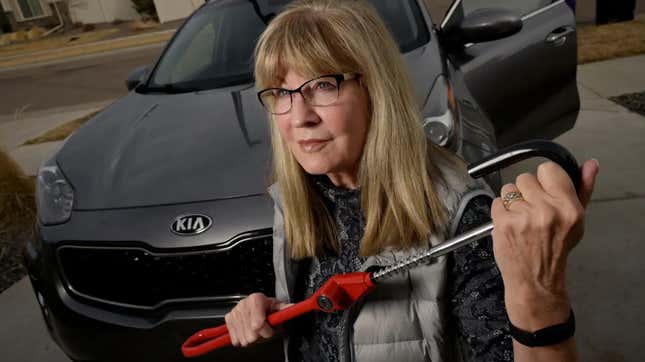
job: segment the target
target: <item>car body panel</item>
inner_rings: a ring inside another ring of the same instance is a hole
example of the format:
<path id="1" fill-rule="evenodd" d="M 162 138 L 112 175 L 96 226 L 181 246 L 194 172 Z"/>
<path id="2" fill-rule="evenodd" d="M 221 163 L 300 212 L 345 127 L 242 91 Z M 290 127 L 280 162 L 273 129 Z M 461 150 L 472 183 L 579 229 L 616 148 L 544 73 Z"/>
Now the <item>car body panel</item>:
<path id="1" fill-rule="evenodd" d="M 269 138 L 264 113 L 256 98 L 252 86 L 242 90 L 217 90 L 178 94 L 143 94 L 132 93 L 108 109 L 68 140 L 57 156 L 57 162 L 74 187 L 77 196 L 74 208 L 80 210 L 100 209 L 169 204 L 240 197 L 265 193 L 268 176 Z M 232 97 L 238 91 L 242 111 L 238 114 Z"/>
<path id="2" fill-rule="evenodd" d="M 576 84 L 577 48 L 575 31 L 568 34 L 564 43 L 556 46 L 547 43 L 546 39 L 554 31 L 567 27 L 575 29 L 575 19 L 570 9 L 564 1 L 560 0 L 522 17 L 523 26 L 521 31 L 509 37 L 484 43 L 466 45 L 459 51 L 453 52 L 447 57 L 463 75 L 464 82 L 480 106 L 492 121 L 496 128 L 498 145 L 503 146 L 532 138 L 551 138 L 571 128 L 575 122 L 579 108 L 579 100 Z M 451 17 L 444 26 L 449 26 L 464 16 L 461 1 Z"/>
<path id="3" fill-rule="evenodd" d="M 74 210 L 93 210 L 171 204 L 242 197 L 265 193 L 270 177 L 269 163 L 270 145 L 267 116 L 256 97 L 256 91 L 252 84 L 230 88 L 177 94 L 142 94 L 132 92 L 108 108 L 68 139 L 56 157 L 57 162 L 75 190 Z M 435 50 L 429 44 L 405 54 L 405 59 L 411 68 L 420 69 L 414 75 L 415 94 L 420 103 L 427 99 L 433 79 L 441 72 L 441 63 Z"/>
<path id="4" fill-rule="evenodd" d="M 270 146 L 268 121 L 251 83 L 226 88 L 170 94 L 134 90 L 92 119 L 68 139 L 53 159 L 74 188 L 75 200 L 70 219 L 64 224 L 49 226 L 38 224 L 36 237 L 28 243 L 25 254 L 29 275 L 50 333 L 65 352 L 76 360 L 122 360 L 143 361 L 180 360 L 179 347 L 186 338 L 197 330 L 222 323 L 224 314 L 245 295 L 213 295 L 201 290 L 192 297 L 148 305 L 134 305 L 92 296 L 77 288 L 61 258 L 61 249 L 82 247 L 91 250 L 138 250 L 159 258 L 198 254 L 221 255 L 241 244 L 255 246 L 248 233 L 269 233 L 273 223 L 273 204 L 266 192 L 270 179 Z M 474 161 L 495 151 L 497 147 L 495 124 L 511 127 L 516 123 L 499 123 L 505 108 L 494 108 L 493 91 L 488 84 L 486 66 L 498 77 L 517 64 L 497 63 L 500 49 L 510 52 L 519 51 L 512 37 L 492 44 L 479 44 L 465 49 L 458 55 L 445 53 L 424 2 L 417 0 L 430 33 L 428 41 L 402 55 L 410 71 L 416 97 L 425 118 L 446 114 L 447 87 L 452 87 L 456 100 L 459 143 L 456 149 L 467 161 Z M 197 360 L 283 360 L 280 339 L 241 351 L 228 348 Z M 189 214 L 201 214 L 212 218 L 212 226 L 201 234 L 187 236 L 177 235 L 170 228 L 176 217 Z M 173 263 L 173 269 L 159 274 L 169 277 L 168 283 L 209 283 L 201 272 L 185 273 Z M 109 280 L 111 270 L 108 265 L 105 271 L 95 269 L 97 284 L 117 288 L 134 282 L 114 269 L 115 280 Z M 557 110 L 578 105 L 571 101 L 568 86 L 548 94 L 552 98 L 565 91 L 567 98 L 555 99 Z M 526 122 L 544 125 L 552 120 L 536 115 L 535 121 L 525 117 L 517 122 L 518 128 Z M 234 273 L 220 273 L 213 282 L 240 277 Z M 470 51 L 486 55 L 468 62 L 464 57 Z M 251 263 L 240 262 L 239 268 L 252 268 Z M 535 135 L 548 135 L 541 127 Z M 166 50 L 179 38 L 176 33 Z M 561 132 L 567 127 L 557 126 L 554 132 Z M 143 83 L 153 76 L 155 66 Z M 548 96 L 541 101 L 550 105 Z M 575 68 L 567 68 L 575 76 Z"/>

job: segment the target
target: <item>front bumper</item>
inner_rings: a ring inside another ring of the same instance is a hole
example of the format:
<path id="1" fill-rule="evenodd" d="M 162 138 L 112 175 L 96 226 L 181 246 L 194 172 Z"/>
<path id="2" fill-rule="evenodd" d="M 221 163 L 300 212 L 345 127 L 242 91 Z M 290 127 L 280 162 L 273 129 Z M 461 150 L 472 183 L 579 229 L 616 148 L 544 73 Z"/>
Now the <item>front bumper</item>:
<path id="1" fill-rule="evenodd" d="M 58 236 L 86 234 L 85 230 L 79 230 L 78 224 L 85 216 L 75 218 L 77 225 L 66 225 L 67 231 L 63 232 L 60 225 L 53 229 L 37 225 L 34 238 L 26 246 L 24 256 L 32 286 L 48 330 L 53 339 L 71 359 L 82 361 L 222 361 L 284 361 L 281 338 L 277 338 L 243 349 L 225 348 L 196 359 L 186 359 L 181 354 L 180 347 L 187 338 L 198 330 L 215 326 L 224 323 L 224 316 L 238 301 L 232 298 L 197 300 L 193 298 L 158 305 L 153 308 L 139 308 L 86 298 L 73 290 L 61 271 L 57 251 L 61 246 L 71 244 Z M 262 216 L 257 223 L 249 222 L 247 226 L 253 228 L 259 226 L 266 230 L 266 220 Z M 109 236 L 109 231 L 102 233 L 95 228 L 94 235 Z M 101 242 L 93 241 L 85 243 L 95 246 Z M 203 243 L 197 247 L 204 249 L 209 246 Z M 87 223 L 90 228 L 96 227 L 91 223 Z M 159 239 L 168 239 L 164 234 Z M 270 221 L 272 208 L 269 208 Z M 157 251 L 164 248 L 152 248 Z M 172 209 L 171 214 L 178 212 Z"/>
<path id="2" fill-rule="evenodd" d="M 180 346 L 188 337 L 198 330 L 225 323 L 223 317 L 235 303 L 223 303 L 179 308 L 153 313 L 129 313 L 124 309 L 94 306 L 74 298 L 65 287 L 57 272 L 47 266 L 45 260 L 53 260 L 52 250 L 42 250 L 36 254 L 33 241 L 28 243 L 25 257 L 30 279 L 46 325 L 51 336 L 66 354 L 73 360 L 86 361 L 176 361 L 187 360 L 180 354 Z M 248 360 L 283 361 L 281 340 L 277 338 L 246 349 L 225 348 L 193 361 L 237 361 Z"/>

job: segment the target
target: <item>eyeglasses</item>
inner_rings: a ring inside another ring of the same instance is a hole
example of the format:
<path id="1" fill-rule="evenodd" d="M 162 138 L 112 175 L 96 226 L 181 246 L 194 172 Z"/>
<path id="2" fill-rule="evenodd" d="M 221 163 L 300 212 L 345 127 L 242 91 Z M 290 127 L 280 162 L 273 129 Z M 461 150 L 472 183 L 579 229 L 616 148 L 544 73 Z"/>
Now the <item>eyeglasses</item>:
<path id="1" fill-rule="evenodd" d="M 340 91 L 340 86 L 343 81 L 357 78 L 361 75 L 353 73 L 326 75 L 307 81 L 297 88 L 292 90 L 283 88 L 268 88 L 258 92 L 258 98 L 260 102 L 267 111 L 275 115 L 280 115 L 288 113 L 292 107 L 294 93 L 300 93 L 303 98 L 309 105 L 316 106 L 324 106 L 333 104 L 338 100 Z"/>

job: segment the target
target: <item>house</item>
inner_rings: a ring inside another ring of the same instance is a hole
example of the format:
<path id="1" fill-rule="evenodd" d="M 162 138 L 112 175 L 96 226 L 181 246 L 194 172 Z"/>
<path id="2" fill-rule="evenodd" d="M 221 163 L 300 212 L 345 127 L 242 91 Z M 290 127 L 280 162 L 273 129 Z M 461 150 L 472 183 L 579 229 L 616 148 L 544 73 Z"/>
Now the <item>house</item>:
<path id="1" fill-rule="evenodd" d="M 62 23 L 68 26 L 75 23 L 89 24 L 111 22 L 118 20 L 131 20 L 140 17 L 133 8 L 131 0 L 0 0 L 0 5 L 4 11 L 4 17 L 9 24 L 12 31 L 29 28 L 36 25 L 46 28 L 56 26 Z"/>
<path id="2" fill-rule="evenodd" d="M 64 24 L 68 26 L 75 23 L 91 24 L 112 22 L 116 20 L 132 20 L 140 17 L 135 10 L 131 0 L 0 0 L 0 31 L 6 32 L 29 28 L 36 25 L 47 29 L 61 24 L 61 18 Z M 202 5 L 206 0 L 154 0 L 155 5 L 160 22 L 165 22 L 185 18 Z"/>
<path id="3" fill-rule="evenodd" d="M 204 4 L 205 0 L 154 0 L 155 5 L 158 17 L 161 23 L 184 18 L 188 17 L 192 12 Z"/>
<path id="4" fill-rule="evenodd" d="M 132 5 L 131 0 L 0 0 L 0 33 L 14 31 L 36 25 L 47 28 L 59 25 L 62 19 L 66 26 L 75 23 L 90 24 L 112 22 L 116 20 L 131 20 L 139 17 Z M 153 0 L 161 23 L 184 18 L 202 5 L 206 0 Z M 593 22 L 596 18 L 596 3 L 602 1 L 635 1 L 635 14 L 645 13 L 645 0 L 577 0 L 577 22 Z M 433 20 L 440 21 L 453 0 L 426 0 L 433 11 Z"/>
<path id="5" fill-rule="evenodd" d="M 645 0 L 597 0 L 593 1 L 585 0 L 577 0 L 576 4 L 577 10 L 576 18 L 579 23 L 592 23 L 598 21 L 603 22 L 601 18 L 611 17 L 611 14 L 604 14 L 601 12 L 609 10 L 605 8 L 609 5 L 616 6 L 626 5 L 634 7 L 634 15 L 645 14 Z M 599 6 L 605 10 L 601 10 L 599 14 Z"/>

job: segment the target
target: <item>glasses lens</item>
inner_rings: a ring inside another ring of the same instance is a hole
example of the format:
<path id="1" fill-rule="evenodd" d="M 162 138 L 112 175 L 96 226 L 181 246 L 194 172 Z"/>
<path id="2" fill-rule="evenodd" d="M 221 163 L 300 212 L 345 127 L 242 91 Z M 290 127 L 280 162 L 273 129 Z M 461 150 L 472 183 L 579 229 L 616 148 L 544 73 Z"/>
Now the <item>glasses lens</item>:
<path id="1" fill-rule="evenodd" d="M 331 105 L 337 101 L 339 94 L 338 81 L 333 77 L 325 77 L 321 78 L 315 79 L 306 84 L 302 89 L 302 93 L 311 105 L 322 106 Z"/>
<path id="2" fill-rule="evenodd" d="M 289 111 L 291 107 L 291 97 L 288 91 L 281 89 L 267 89 L 260 94 L 260 97 L 265 108 L 271 113 L 276 114 L 280 114 L 285 113 Z"/>

